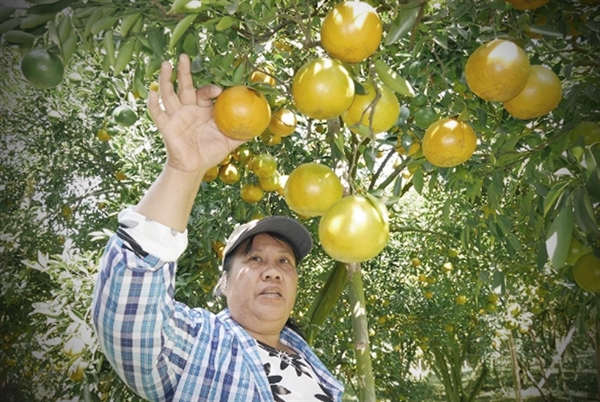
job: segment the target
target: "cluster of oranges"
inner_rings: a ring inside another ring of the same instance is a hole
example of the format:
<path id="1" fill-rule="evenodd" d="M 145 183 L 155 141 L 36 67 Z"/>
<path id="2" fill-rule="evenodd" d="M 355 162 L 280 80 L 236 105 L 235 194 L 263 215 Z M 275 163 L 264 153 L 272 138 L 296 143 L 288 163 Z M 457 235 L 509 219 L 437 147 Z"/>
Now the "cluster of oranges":
<path id="1" fill-rule="evenodd" d="M 282 176 L 277 169 L 277 159 L 268 153 L 261 153 L 256 155 L 245 145 L 241 145 L 221 162 L 206 172 L 203 178 L 203 182 L 210 182 L 217 179 L 226 184 L 231 185 L 238 183 L 245 172 L 253 175 L 256 180 L 247 182 L 242 185 L 240 191 L 240 196 L 245 202 L 253 204 L 259 202 L 263 197 L 265 192 L 276 192 L 283 196 L 283 187 L 285 176 Z"/>
<path id="2" fill-rule="evenodd" d="M 369 195 L 354 195 L 344 196 L 344 188 L 338 176 L 330 167 L 316 163 L 305 163 L 294 169 L 287 179 L 283 192 L 287 206 L 301 217 L 320 217 L 318 234 L 320 242 L 324 250 L 335 260 L 347 263 L 356 263 L 368 260 L 379 254 L 387 243 L 389 236 L 389 226 L 387 209 L 379 199 Z"/>
<path id="3" fill-rule="evenodd" d="M 465 68 L 465 76 L 469 87 L 478 97 L 491 102 L 502 102 L 505 109 L 510 115 L 520 119 L 530 119 L 542 116 L 550 112 L 556 108 L 562 98 L 562 88 L 560 79 L 553 71 L 542 65 L 531 65 L 525 51 L 511 40 L 495 39 L 480 46 L 469 56 Z"/>
<path id="4" fill-rule="evenodd" d="M 382 23 L 374 8 L 365 2 L 349 1 L 335 5 L 323 20 L 321 32 L 321 44 L 330 57 L 318 57 L 310 60 L 296 71 L 291 87 L 295 110 L 310 118 L 324 120 L 341 117 L 351 130 L 360 135 L 370 136 L 388 130 L 396 123 L 400 110 L 400 105 L 393 91 L 375 81 L 363 83 L 361 94 L 355 92 L 355 84 L 344 64 L 361 62 L 371 56 L 379 46 L 382 36 Z M 298 166 L 287 178 L 277 172 L 275 159 L 268 154 L 240 156 L 238 148 L 230 158 L 216 167 L 205 178 L 205 182 L 219 177 L 223 182 L 231 184 L 241 179 L 238 165 L 245 164 L 258 179 L 259 184 L 247 183 L 241 187 L 241 197 L 244 201 L 254 203 L 261 199 L 264 191 L 275 191 L 284 196 L 287 205 L 302 218 L 319 217 L 319 239 L 325 251 L 336 260 L 348 263 L 365 261 L 379 254 L 388 241 L 389 227 L 386 207 L 380 200 L 368 195 L 356 195 L 344 196 L 344 189 L 339 177 L 330 167 L 316 163 L 308 163 Z M 216 99 L 213 112 L 216 124 L 224 134 L 234 139 L 247 140 L 267 134 L 266 143 L 272 144 L 295 131 L 297 119 L 293 110 L 282 108 L 271 112 L 269 103 L 258 90 L 248 86 L 238 85 L 227 89 Z M 250 82 L 275 86 L 275 78 L 267 71 L 253 71 Z"/>
<path id="5" fill-rule="evenodd" d="M 360 94 L 355 92 L 355 84 L 345 65 L 361 62 L 371 56 L 379 46 L 382 36 L 382 23 L 375 9 L 367 3 L 358 1 L 347 1 L 339 4 L 332 8 L 323 21 L 321 29 L 321 44 L 330 57 L 317 57 L 308 61 L 297 70 L 294 76 L 291 89 L 295 110 L 312 119 L 326 120 L 341 116 L 352 131 L 365 135 L 371 135 L 389 130 L 396 123 L 400 110 L 400 105 L 393 91 L 379 83 L 366 81 Z M 295 132 L 296 116 L 291 110 L 284 108 L 271 114 L 269 103 L 259 91 L 243 84 L 226 89 L 216 100 L 214 110 L 215 121 L 220 130 L 229 137 L 242 140 L 248 140 L 262 134 L 266 131 L 276 137 L 282 137 Z M 270 73 L 254 71 L 250 81 L 254 83 L 258 82 L 274 86 L 276 81 Z"/>

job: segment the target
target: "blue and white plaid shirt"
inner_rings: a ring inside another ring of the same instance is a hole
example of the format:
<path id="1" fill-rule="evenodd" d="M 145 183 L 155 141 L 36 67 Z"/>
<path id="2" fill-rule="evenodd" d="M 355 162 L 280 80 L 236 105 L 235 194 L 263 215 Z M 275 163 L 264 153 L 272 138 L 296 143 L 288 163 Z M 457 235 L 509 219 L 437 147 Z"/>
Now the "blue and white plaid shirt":
<path id="1" fill-rule="evenodd" d="M 137 241 L 139 234 L 133 239 L 126 230 L 121 229 L 110 240 L 103 256 L 93 301 L 93 322 L 103 351 L 122 379 L 139 395 L 151 401 L 273 401 L 270 386 L 261 361 L 255 340 L 233 320 L 227 309 L 216 315 L 199 308 L 193 309 L 173 299 L 176 266 L 175 262 L 166 262 L 155 256 L 145 253 Z M 285 327 L 281 333 L 281 341 L 302 355 L 311 364 L 321 383 L 333 396 L 334 400 L 341 401 L 343 387 L 327 369 L 303 339 L 292 330 Z"/>

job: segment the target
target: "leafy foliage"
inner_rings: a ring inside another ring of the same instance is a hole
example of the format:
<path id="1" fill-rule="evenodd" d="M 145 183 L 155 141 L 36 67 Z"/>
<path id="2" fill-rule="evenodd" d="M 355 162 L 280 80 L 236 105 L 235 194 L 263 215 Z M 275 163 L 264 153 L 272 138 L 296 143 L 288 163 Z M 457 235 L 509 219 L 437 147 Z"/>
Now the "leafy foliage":
<path id="1" fill-rule="evenodd" d="M 300 116 L 296 133 L 275 143 L 267 136 L 247 143 L 253 154 L 269 153 L 277 159 L 279 172 L 285 175 L 304 162 L 318 162 L 333 167 L 352 192 L 369 192 L 385 201 L 391 214 L 391 240 L 381 255 L 361 265 L 377 400 L 465 399 L 491 386 L 493 367 L 507 357 L 507 347 L 515 343 L 523 372 L 530 378 L 543 377 L 557 355 L 555 341 L 569 339 L 571 359 L 563 363 L 580 369 L 583 363 L 572 357 L 599 345 L 597 295 L 586 293 L 573 283 L 571 268 L 566 262 L 571 237 L 600 250 L 600 146 L 569 136 L 579 121 L 600 121 L 597 50 L 599 45 L 598 4 L 575 0 L 553 1 L 535 11 L 517 11 L 504 1 L 435 0 L 396 3 L 372 1 L 384 23 L 384 39 L 376 54 L 365 62 L 347 66 L 356 82 L 376 77 L 395 91 L 403 107 L 396 125 L 388 132 L 369 140 L 350 133 L 339 119 L 319 121 Z M 95 270 L 105 234 L 115 229 L 116 215 L 123 207 L 136 203 L 161 169 L 165 159 L 160 136 L 145 111 L 145 98 L 163 59 L 176 63 L 179 53 L 190 54 L 195 84 L 215 83 L 224 86 L 248 84 L 251 72 L 258 69 L 274 75 L 277 85 L 251 84 L 265 95 L 272 105 L 293 107 L 289 86 L 295 71 L 309 59 L 325 54 L 319 43 L 320 23 L 334 2 L 257 1 L 241 2 L 163 0 L 124 2 L 63 0 L 31 3 L 28 9 L 0 9 L 2 99 L 0 103 L 1 156 L 0 333 L 0 384 L 14 400 L 69 400 L 78 396 L 87 400 L 130 400 L 134 398 L 103 359 L 89 326 L 89 308 Z M 217 310 L 221 304 L 210 296 L 217 279 L 215 241 L 223 241 L 234 225 L 258 215 L 293 214 L 279 194 L 269 191 L 261 202 L 250 205 L 239 198 L 241 185 L 257 180 L 243 162 L 241 181 L 229 186 L 217 180 L 203 184 L 189 223 L 190 245 L 180 261 L 175 297 L 191 305 Z M 494 38 L 509 38 L 523 47 L 532 63 L 549 66 L 562 80 L 564 98 L 552 113 L 527 122 L 510 117 L 500 104 L 482 101 L 469 91 L 464 78 L 465 60 L 478 46 Z M 360 395 L 351 313 L 354 309 L 347 286 L 337 304 L 327 301 L 327 319 L 314 328 L 312 304 L 335 264 L 318 246 L 303 265 L 295 318 L 314 335 L 314 347 L 331 369 L 346 383 L 348 400 Z M 470 123 L 479 137 L 476 153 L 463 165 L 444 169 L 433 167 L 421 154 L 401 155 L 394 149 L 422 141 L 429 120 L 456 116 Z M 40 91 L 26 83 L 18 66 L 23 54 L 38 46 L 59 54 L 66 71 L 61 86 Z M 130 128 L 115 123 L 113 109 L 127 104 L 139 118 Z M 84 353 L 68 359 L 61 348 L 74 335 L 86 340 Z M 87 364 L 82 382 L 69 380 L 69 369 L 80 361 Z M 318 217 L 303 221 L 317 240 Z M 435 384 L 427 374 L 430 369 L 440 379 Z M 457 296 L 466 296 L 465 304 L 457 304 Z M 422 265 L 410 264 L 417 257 Z"/>

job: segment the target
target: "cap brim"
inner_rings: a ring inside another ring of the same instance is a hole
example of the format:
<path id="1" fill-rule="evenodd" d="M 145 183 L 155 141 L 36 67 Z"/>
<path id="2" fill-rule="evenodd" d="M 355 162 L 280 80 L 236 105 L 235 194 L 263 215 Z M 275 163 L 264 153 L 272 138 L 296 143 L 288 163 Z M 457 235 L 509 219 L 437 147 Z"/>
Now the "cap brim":
<path id="1" fill-rule="evenodd" d="M 233 231 L 226 244 L 223 254 L 223 261 L 229 253 L 245 240 L 255 235 L 262 233 L 271 233 L 279 235 L 286 240 L 295 251 L 300 259 L 304 258 L 310 251 L 312 247 L 312 239 L 310 234 L 305 227 L 294 219 L 284 216 L 271 216 L 260 220 L 256 220 L 239 226 Z"/>

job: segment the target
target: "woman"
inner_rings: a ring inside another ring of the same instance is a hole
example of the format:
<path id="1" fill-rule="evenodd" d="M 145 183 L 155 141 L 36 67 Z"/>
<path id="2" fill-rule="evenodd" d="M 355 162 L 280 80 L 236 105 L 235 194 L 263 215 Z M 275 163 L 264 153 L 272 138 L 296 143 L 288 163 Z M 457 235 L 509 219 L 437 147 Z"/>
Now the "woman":
<path id="1" fill-rule="evenodd" d="M 119 215 L 119 229 L 109 242 L 103 258 L 93 302 L 93 321 L 102 347 L 108 359 L 124 381 L 137 393 L 148 400 L 159 401 L 341 401 L 343 387 L 325 367 L 299 334 L 286 325 L 296 297 L 298 273 L 297 265 L 309 252 L 312 245 L 310 235 L 302 225 L 288 217 L 272 217 L 242 225 L 233 232 L 226 244 L 222 266 L 223 276 L 217 291 L 226 297 L 228 307 L 217 315 L 202 309 L 192 309 L 173 299 L 176 266 L 175 262 L 187 246 L 186 225 L 204 174 L 243 142 L 230 139 L 218 130 L 212 118 L 212 104 L 221 91 L 217 86 L 193 87 L 189 57 L 182 55 L 178 69 L 178 90 L 176 94 L 170 79 L 173 70 L 168 61 L 162 64 L 159 81 L 163 108 L 156 92 L 150 91 L 148 103 L 151 116 L 162 134 L 167 153 L 165 168 L 139 203 Z"/>

